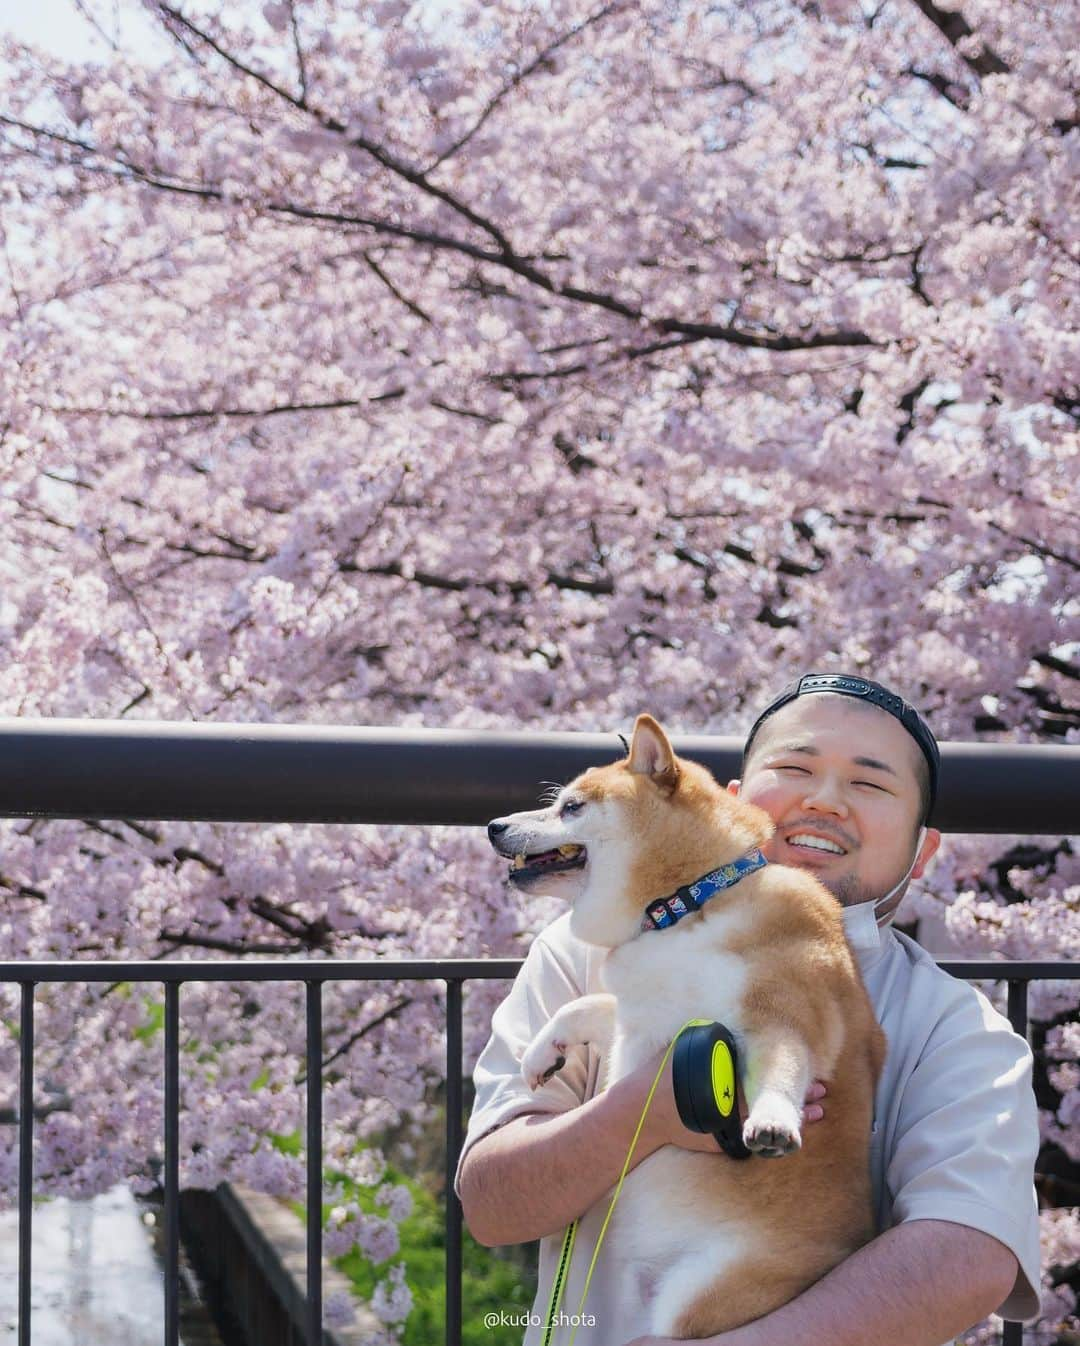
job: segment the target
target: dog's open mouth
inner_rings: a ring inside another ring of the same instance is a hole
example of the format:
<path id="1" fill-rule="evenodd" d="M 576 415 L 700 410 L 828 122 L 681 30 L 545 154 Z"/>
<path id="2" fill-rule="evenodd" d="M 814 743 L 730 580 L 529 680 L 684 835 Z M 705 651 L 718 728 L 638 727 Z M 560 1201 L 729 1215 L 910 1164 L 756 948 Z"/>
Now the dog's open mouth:
<path id="1" fill-rule="evenodd" d="M 537 877 L 542 874 L 547 874 L 583 868 L 587 860 L 585 847 L 574 844 L 566 844 L 556 848 L 536 853 L 515 855 L 509 871 L 510 880 L 519 882 Z"/>

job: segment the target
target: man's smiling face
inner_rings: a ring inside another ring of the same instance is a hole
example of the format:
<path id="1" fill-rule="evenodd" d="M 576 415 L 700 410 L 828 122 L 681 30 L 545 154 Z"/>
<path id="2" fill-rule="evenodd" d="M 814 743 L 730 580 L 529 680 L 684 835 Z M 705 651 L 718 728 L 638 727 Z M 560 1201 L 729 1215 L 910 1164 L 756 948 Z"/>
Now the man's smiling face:
<path id="1" fill-rule="evenodd" d="M 845 695 L 814 693 L 797 698 L 773 714 L 757 731 L 741 782 L 730 782 L 728 789 L 765 810 L 773 818 L 777 833 L 763 849 L 768 860 L 809 870 L 846 906 L 879 899 L 901 880 L 911 863 L 921 815 L 920 773 L 923 769 L 919 747 L 899 722 L 882 709 Z M 929 828 L 911 877 L 918 878 L 940 843 L 940 832 Z"/>

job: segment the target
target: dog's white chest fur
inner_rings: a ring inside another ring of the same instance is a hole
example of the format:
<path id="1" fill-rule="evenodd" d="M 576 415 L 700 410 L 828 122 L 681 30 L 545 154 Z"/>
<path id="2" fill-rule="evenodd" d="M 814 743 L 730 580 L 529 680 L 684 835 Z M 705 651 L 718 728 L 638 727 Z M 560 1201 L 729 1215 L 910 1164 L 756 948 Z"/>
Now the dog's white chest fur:
<path id="1" fill-rule="evenodd" d="M 672 1040 L 690 1017 L 721 1021 L 739 1038 L 741 1034 L 741 1012 L 748 971 L 745 959 L 727 950 L 725 941 L 737 930 L 745 930 L 747 913 L 737 909 L 730 912 L 720 910 L 689 917 L 667 930 L 646 932 L 611 952 L 601 968 L 601 982 L 616 997 L 615 1032 L 606 1077 L 609 1083 L 629 1073 Z"/>

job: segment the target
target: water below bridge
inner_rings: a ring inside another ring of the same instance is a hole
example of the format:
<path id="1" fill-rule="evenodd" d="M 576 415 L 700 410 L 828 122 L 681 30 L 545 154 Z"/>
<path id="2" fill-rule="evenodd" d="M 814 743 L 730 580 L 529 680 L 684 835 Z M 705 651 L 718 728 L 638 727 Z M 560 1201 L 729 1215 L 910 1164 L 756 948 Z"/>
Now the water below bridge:
<path id="1" fill-rule="evenodd" d="M 56 1198 L 34 1206 L 32 1230 L 32 1346 L 160 1346 L 164 1339 L 164 1215 L 162 1203 L 135 1197 L 123 1186 L 117 1186 L 107 1193 L 85 1200 Z M 12 1346 L 17 1342 L 18 1290 L 18 1211 L 0 1213 L 0 1344 Z M 180 1247 L 180 1346 L 236 1346 L 220 1338 L 200 1293 L 199 1284 Z"/>

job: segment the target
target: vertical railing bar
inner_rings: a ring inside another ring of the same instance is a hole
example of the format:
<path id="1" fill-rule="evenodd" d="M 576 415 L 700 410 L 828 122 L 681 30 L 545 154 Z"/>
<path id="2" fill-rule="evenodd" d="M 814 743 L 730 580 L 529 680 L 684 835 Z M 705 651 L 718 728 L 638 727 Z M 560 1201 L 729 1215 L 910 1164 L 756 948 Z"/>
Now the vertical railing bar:
<path id="1" fill-rule="evenodd" d="M 1008 992 L 1007 1012 L 1014 1031 L 1026 1039 L 1028 1035 L 1028 1004 L 1029 982 L 1025 979 L 1009 979 L 1007 984 Z"/>
<path id="2" fill-rule="evenodd" d="M 25 981 L 21 986 L 20 1025 L 19 1136 L 19 1171 L 18 1184 L 19 1222 L 18 1232 L 19 1250 L 18 1285 L 18 1346 L 31 1346 L 31 1262 L 33 1167 L 33 1083 L 34 1031 L 34 981 Z"/>
<path id="3" fill-rule="evenodd" d="M 1026 1039 L 1028 1038 L 1028 1008 L 1029 982 L 1025 979 L 1016 978 L 1007 980 L 1007 1014 L 1014 1031 Z M 1003 1346 L 1023 1346 L 1023 1324 L 1019 1321 L 1005 1320 L 1003 1324 Z"/>
<path id="4" fill-rule="evenodd" d="M 322 1058 L 321 981 L 307 980 L 306 985 L 307 1030 L 306 1036 L 307 1182 L 307 1346 L 322 1346 L 322 1332 Z"/>
<path id="5" fill-rule="evenodd" d="M 454 1191 L 454 1180 L 463 1139 L 462 1036 L 462 983 L 460 979 L 447 978 L 446 1095 L 446 1170 L 445 1193 L 446 1247 L 446 1325 L 445 1330 L 446 1346 L 460 1346 L 462 1325 L 462 1215 L 460 1203 Z"/>
<path id="6" fill-rule="evenodd" d="M 179 982 L 166 981 L 164 985 L 165 997 L 165 1129 L 164 1152 L 165 1236 L 165 1317 L 164 1336 L 165 1346 L 179 1346 L 179 1233 L 178 1208 L 179 1129 Z"/>

